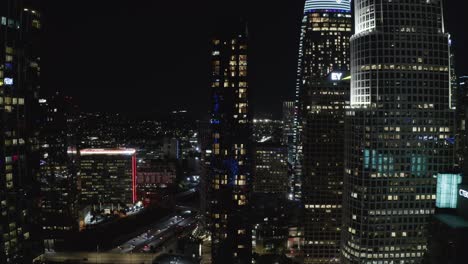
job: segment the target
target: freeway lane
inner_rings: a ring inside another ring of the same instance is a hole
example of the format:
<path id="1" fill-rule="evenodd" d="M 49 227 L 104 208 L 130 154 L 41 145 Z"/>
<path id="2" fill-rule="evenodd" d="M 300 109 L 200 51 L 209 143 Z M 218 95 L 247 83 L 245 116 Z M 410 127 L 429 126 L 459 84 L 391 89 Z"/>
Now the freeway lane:
<path id="1" fill-rule="evenodd" d="M 153 226 L 147 231 L 128 241 L 118 247 L 111 250 L 110 253 L 124 253 L 137 252 L 140 250 L 145 248 L 147 252 L 152 244 L 154 247 L 158 246 L 173 235 L 178 228 L 184 228 L 188 226 L 188 223 L 195 221 L 196 215 L 190 212 L 184 212 L 186 213 L 179 214 L 169 218 Z"/>
<path id="2" fill-rule="evenodd" d="M 187 231 L 191 231 L 194 229 L 190 229 L 197 221 L 196 216 L 192 216 L 188 218 L 181 221 L 175 226 L 172 227 L 162 234 L 159 237 L 138 246 L 133 249 L 133 252 L 141 253 L 148 252 L 151 247 L 157 249 L 164 245 L 170 244 L 169 242 L 173 241 L 174 239 L 177 240 L 179 236 L 183 235 L 187 235 Z"/>
<path id="3" fill-rule="evenodd" d="M 187 235 L 197 221 L 196 214 L 186 216 L 186 218 L 182 217 L 177 218 L 173 217 L 159 224 L 166 224 L 172 222 L 171 227 L 167 227 L 166 229 L 154 230 L 153 238 L 146 238 L 142 237 L 140 242 L 137 241 L 129 243 L 139 243 L 129 249 L 128 242 L 124 244 L 125 248 L 120 249 L 118 248 L 114 249 L 109 252 L 58 252 L 49 252 L 45 254 L 45 260 L 49 263 L 81 263 L 122 264 L 151 264 L 154 259 L 162 255 L 162 251 L 155 253 L 151 253 L 144 249 L 146 245 L 158 248 L 169 243 L 174 243 L 180 235 Z"/>
<path id="4" fill-rule="evenodd" d="M 132 252 L 135 247 L 139 247 L 164 235 L 165 232 L 169 229 L 185 219 L 185 218 L 179 215 L 177 215 L 155 225 L 148 230 L 148 232 L 145 232 L 134 238 L 128 241 L 116 248 L 110 251 L 114 253 L 127 253 Z"/>
<path id="5" fill-rule="evenodd" d="M 95 253 L 81 252 L 67 253 L 45 253 L 45 260 L 49 263 L 89 263 L 112 264 L 151 264 L 153 260 L 161 255 L 160 253 L 154 254 L 132 254 L 110 253 Z"/>

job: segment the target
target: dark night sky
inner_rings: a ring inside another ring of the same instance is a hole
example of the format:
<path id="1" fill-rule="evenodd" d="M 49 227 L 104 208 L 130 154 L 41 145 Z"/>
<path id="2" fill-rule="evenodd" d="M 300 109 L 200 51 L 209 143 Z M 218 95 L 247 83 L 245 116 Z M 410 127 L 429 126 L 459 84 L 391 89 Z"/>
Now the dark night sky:
<path id="1" fill-rule="evenodd" d="M 200 1 L 126 0 L 113 1 L 107 0 L 48 1 L 44 4 L 45 26 L 43 73 L 44 88 L 48 90 L 59 90 L 64 94 L 73 96 L 83 111 L 139 112 L 163 113 L 175 109 L 189 108 L 196 116 L 203 116 L 209 109 L 209 46 L 210 33 L 218 17 L 238 12 L 240 1 L 220 0 L 204 0 Z M 246 0 L 246 7 L 241 8 L 247 15 L 249 22 L 251 58 L 249 75 L 253 76 L 251 86 L 256 113 L 273 113 L 277 115 L 281 112 L 281 102 L 292 98 L 294 93 L 300 21 L 304 0 L 286 0 L 280 1 Z M 468 1 L 446 1 L 448 29 L 452 34 L 456 47 L 457 69 L 460 74 L 468 74 L 468 17 L 466 13 Z"/>

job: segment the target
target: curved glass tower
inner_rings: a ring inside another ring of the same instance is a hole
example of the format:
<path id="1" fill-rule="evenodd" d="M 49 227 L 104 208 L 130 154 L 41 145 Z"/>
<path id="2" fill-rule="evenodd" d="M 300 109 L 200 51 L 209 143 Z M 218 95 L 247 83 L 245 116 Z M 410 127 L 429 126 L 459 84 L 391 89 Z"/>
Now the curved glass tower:
<path id="1" fill-rule="evenodd" d="M 296 185 L 300 188 L 301 192 L 296 192 L 296 197 L 302 199 L 304 206 L 304 244 L 303 248 L 305 263 L 338 263 L 339 258 L 343 177 L 344 146 L 344 125 L 345 107 L 349 102 L 349 81 L 345 81 L 345 76 L 349 75 L 350 59 L 349 50 L 349 40 L 351 36 L 352 24 L 350 1 L 322 0 L 323 1 L 310 0 L 305 2 L 304 14 L 302 26 L 297 89 L 297 107 L 296 140 L 297 160 L 295 170 L 295 176 L 299 178 Z"/>
<path id="2" fill-rule="evenodd" d="M 355 5 L 355 34 L 351 39 L 351 107 L 347 112 L 345 151 L 345 179 L 343 211 L 342 263 L 406 263 L 420 263 L 426 250 L 427 233 L 426 228 L 429 219 L 434 212 L 436 193 L 436 174 L 451 171 L 454 161 L 454 114 L 451 105 L 451 92 L 449 35 L 444 31 L 442 0 L 396 0 L 390 1 L 356 0 Z"/>

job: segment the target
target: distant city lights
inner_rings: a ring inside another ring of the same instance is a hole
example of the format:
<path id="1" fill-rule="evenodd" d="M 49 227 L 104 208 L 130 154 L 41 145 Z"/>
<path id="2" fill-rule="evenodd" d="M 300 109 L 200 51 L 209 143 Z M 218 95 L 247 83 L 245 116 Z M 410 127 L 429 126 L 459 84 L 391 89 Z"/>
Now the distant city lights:
<path id="1" fill-rule="evenodd" d="M 84 149 L 79 151 L 82 156 L 89 155 L 133 155 L 137 152 L 136 151 L 135 149 Z"/>

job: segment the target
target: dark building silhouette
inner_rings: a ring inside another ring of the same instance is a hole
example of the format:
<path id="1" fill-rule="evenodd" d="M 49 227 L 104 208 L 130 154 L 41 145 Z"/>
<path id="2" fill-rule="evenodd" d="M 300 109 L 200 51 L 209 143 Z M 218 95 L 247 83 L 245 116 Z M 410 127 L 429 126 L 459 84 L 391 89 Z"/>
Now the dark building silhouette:
<path id="1" fill-rule="evenodd" d="M 294 211 L 290 201 L 287 200 L 285 194 L 273 193 L 259 193 L 255 192 L 252 196 L 252 210 L 251 217 L 254 224 L 253 227 L 253 251 L 257 261 L 268 255 L 284 256 L 287 251 L 287 244 L 289 236 L 289 227 L 291 223 L 290 219 L 294 218 Z"/>
<path id="2" fill-rule="evenodd" d="M 211 125 L 212 145 L 211 151 L 210 174 L 208 180 L 208 215 L 211 234 L 213 263 L 250 263 L 252 256 L 252 227 L 249 219 L 252 165 L 251 137 L 252 133 L 249 99 L 248 72 L 247 27 L 245 22 L 241 22 L 237 19 L 233 19 L 225 24 L 220 25 L 220 30 L 214 34 L 211 44 L 211 51 L 212 75 L 211 79 L 212 95 Z"/>
<path id="3" fill-rule="evenodd" d="M 0 263 L 30 263 L 42 253 L 42 241 L 39 236 L 37 196 L 38 192 L 37 178 L 39 167 L 39 159 L 38 132 L 35 122 L 37 117 L 40 68 L 40 49 L 41 15 L 35 1 L 8 0 L 0 2 L 0 122 L 1 126 L 0 147 L 0 212 Z"/>
<path id="4" fill-rule="evenodd" d="M 457 157 L 460 164 L 460 169 L 465 177 L 465 181 L 467 179 L 466 177 L 468 174 L 468 129 L 467 124 L 468 110 L 468 76 L 462 76 L 459 80 L 457 103 Z"/>
<path id="5" fill-rule="evenodd" d="M 457 174 L 438 175 L 437 192 L 437 213 L 432 217 L 429 225 L 428 248 L 424 259 L 423 264 L 448 264 L 465 263 L 468 258 L 468 252 L 466 248 L 468 241 L 468 186 L 460 184 L 461 180 L 461 175 Z"/>
<path id="6" fill-rule="evenodd" d="M 282 135 L 282 143 L 287 146 L 288 154 L 288 162 L 292 164 L 294 161 L 294 123 L 295 105 L 294 101 L 284 101 L 282 108 L 282 121 L 283 125 L 282 130 L 283 128 Z M 293 191 L 290 192 L 293 193 Z"/>
<path id="7" fill-rule="evenodd" d="M 77 175 L 76 150 L 75 125 L 75 110 L 70 98 L 61 95 L 58 93 L 51 96 L 44 96 L 39 101 L 41 118 L 37 125 L 40 130 L 39 139 L 41 147 L 40 164 L 40 194 L 41 224 L 43 235 L 44 245 L 46 250 L 56 250 L 60 248 L 65 240 L 74 232 L 78 231 L 78 216 Z"/>
<path id="8" fill-rule="evenodd" d="M 289 180 L 288 176 L 289 168 L 287 161 L 287 151 L 286 147 L 281 145 L 270 142 L 265 142 L 261 143 L 256 143 L 254 152 L 255 152 L 254 162 L 255 166 L 253 185 L 253 190 L 255 193 L 276 194 L 286 198 L 287 197 Z"/>

